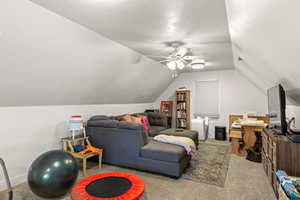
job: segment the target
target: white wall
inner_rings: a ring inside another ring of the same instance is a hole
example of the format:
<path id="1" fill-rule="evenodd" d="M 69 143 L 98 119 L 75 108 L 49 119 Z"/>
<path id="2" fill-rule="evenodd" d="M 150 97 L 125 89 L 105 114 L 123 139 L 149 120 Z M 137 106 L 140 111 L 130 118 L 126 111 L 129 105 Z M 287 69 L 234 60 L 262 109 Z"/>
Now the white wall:
<path id="1" fill-rule="evenodd" d="M 214 125 L 223 125 L 228 127 L 228 120 L 229 114 L 241 114 L 246 111 L 255 111 L 264 116 L 267 112 L 267 98 L 265 94 L 237 71 L 235 70 L 226 70 L 222 71 L 199 72 L 187 73 L 183 73 L 178 76 L 174 81 L 161 95 L 155 102 L 154 105 L 155 109 L 160 107 L 160 101 L 165 100 L 171 100 L 175 101 L 175 91 L 180 87 L 184 86 L 192 91 L 191 106 L 191 117 L 193 117 L 193 104 L 195 100 L 193 93 L 195 86 L 195 81 L 215 80 L 219 80 L 220 88 L 220 118 L 216 121 L 211 124 L 210 131 L 210 137 L 214 137 Z"/>
<path id="2" fill-rule="evenodd" d="M 112 104 L 108 105 L 60 106 L 46 106 L 24 107 L 0 107 L 0 119 L 1 125 L 0 136 L 1 140 L 0 151 L 0 157 L 5 160 L 11 180 L 14 185 L 26 181 L 28 169 L 33 160 L 37 158 L 43 152 L 60 147 L 60 138 L 68 135 L 67 128 L 68 119 L 73 115 L 81 115 L 86 119 L 96 114 L 113 115 L 128 113 L 142 112 L 147 108 L 149 108 L 149 104 Z M 0 190 L 4 189 L 4 180 L 0 169 Z"/>
<path id="3" fill-rule="evenodd" d="M 287 119 L 291 119 L 291 118 L 295 117 L 295 124 L 296 128 L 300 130 L 300 106 L 288 105 L 286 108 L 286 115 Z"/>
<path id="4" fill-rule="evenodd" d="M 283 0 L 252 0 L 248 1 L 234 0 L 226 0 L 227 11 L 229 27 L 233 48 L 235 67 L 251 79 L 255 83 L 259 85 L 264 90 L 280 82 L 287 91 L 288 95 L 296 101 L 295 103 L 300 103 L 300 70 L 299 66 L 300 36 L 300 14 L 299 9 L 300 5 L 300 1 L 294 0 L 289 1 Z M 237 60 L 239 56 L 243 58 L 242 62 Z"/>
<path id="5" fill-rule="evenodd" d="M 165 66 L 146 57 L 128 48 L 106 38 L 97 33 L 48 10 L 28 0 L 1 0 L 0 13 L 0 89 L 1 98 L 0 106 L 21 106 L 44 105 L 64 105 L 137 103 L 153 102 L 172 80 L 171 74 Z"/>

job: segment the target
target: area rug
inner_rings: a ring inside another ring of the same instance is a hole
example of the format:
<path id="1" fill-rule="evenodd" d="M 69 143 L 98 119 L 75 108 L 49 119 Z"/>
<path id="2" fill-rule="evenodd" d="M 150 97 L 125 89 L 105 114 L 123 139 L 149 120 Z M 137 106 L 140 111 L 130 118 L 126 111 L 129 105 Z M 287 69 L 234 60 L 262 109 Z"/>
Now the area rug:
<path id="1" fill-rule="evenodd" d="M 222 187 L 224 187 L 225 181 L 226 181 L 227 173 L 229 165 L 230 157 L 230 145 L 224 144 L 218 144 L 204 143 L 204 142 L 199 144 L 199 148 L 195 157 L 191 161 L 190 166 L 187 168 L 182 177 L 189 180 L 204 183 L 210 184 Z"/>

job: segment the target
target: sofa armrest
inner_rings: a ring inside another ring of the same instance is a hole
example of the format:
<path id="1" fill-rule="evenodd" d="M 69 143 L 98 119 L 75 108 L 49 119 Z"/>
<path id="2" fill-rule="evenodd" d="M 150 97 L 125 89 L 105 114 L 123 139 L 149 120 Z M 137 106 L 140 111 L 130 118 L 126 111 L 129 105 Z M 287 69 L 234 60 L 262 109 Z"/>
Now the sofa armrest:
<path id="1" fill-rule="evenodd" d="M 167 122 L 167 118 L 165 114 L 164 113 L 152 112 L 148 112 L 147 115 L 149 123 L 152 126 L 161 126 L 167 128 L 168 126 Z"/>
<path id="2" fill-rule="evenodd" d="M 131 161 L 136 158 L 137 158 L 140 152 L 141 147 L 144 145 L 142 135 L 142 130 L 119 129 L 119 128 L 95 127 L 87 127 L 87 133 L 93 146 L 104 149 L 104 160 L 114 163 L 125 164 L 123 163 L 119 163 L 127 160 Z"/>

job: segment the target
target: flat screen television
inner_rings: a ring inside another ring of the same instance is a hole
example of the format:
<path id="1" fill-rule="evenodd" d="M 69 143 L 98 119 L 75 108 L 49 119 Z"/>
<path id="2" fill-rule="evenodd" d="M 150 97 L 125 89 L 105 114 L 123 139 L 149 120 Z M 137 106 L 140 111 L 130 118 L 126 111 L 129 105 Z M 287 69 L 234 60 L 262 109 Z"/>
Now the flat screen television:
<path id="1" fill-rule="evenodd" d="M 273 128 L 277 133 L 278 134 L 286 134 L 287 132 L 286 112 L 286 96 L 284 88 L 279 84 L 267 90 L 268 96 L 268 109 L 270 121 L 271 128 Z"/>

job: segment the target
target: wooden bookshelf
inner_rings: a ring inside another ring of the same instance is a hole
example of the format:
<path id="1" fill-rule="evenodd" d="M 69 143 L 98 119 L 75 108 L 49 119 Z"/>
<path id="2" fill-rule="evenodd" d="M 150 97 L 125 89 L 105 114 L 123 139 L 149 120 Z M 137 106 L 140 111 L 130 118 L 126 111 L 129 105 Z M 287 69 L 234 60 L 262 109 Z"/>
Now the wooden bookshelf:
<path id="1" fill-rule="evenodd" d="M 190 90 L 180 90 L 176 91 L 176 128 L 189 129 L 190 129 Z"/>

